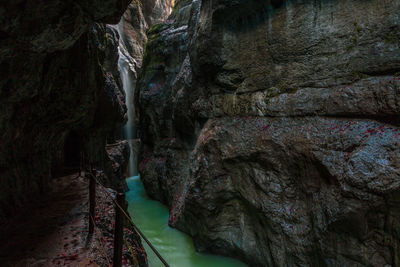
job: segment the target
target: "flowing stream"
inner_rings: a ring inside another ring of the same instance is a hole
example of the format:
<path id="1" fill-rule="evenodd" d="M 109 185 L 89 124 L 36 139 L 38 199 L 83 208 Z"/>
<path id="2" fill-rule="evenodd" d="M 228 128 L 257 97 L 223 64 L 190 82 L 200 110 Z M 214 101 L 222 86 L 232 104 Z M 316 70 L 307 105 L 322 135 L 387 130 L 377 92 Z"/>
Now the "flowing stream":
<path id="1" fill-rule="evenodd" d="M 246 265 L 234 259 L 225 257 L 201 253 L 196 252 L 192 239 L 187 235 L 175 229 L 168 226 L 169 213 L 168 208 L 159 202 L 150 199 L 147 195 L 139 176 L 134 176 L 127 179 L 127 183 L 130 190 L 127 192 L 126 197 L 129 204 L 128 211 L 136 224 L 144 234 L 156 248 L 168 263 L 172 267 L 244 267 Z M 142 241 L 148 256 L 149 267 L 160 267 L 164 266 L 144 241 Z"/>
<path id="2" fill-rule="evenodd" d="M 168 226 L 169 213 L 168 208 L 159 202 L 152 200 L 147 196 L 142 183 L 138 175 L 135 151 L 133 148 L 134 140 L 136 137 L 134 102 L 135 79 L 132 70 L 137 63 L 129 54 L 122 39 L 123 27 L 124 20 L 123 17 L 117 27 L 120 36 L 119 49 L 119 59 L 118 64 L 124 91 L 125 91 L 128 121 L 124 128 L 124 134 L 130 145 L 130 155 L 127 184 L 130 190 L 126 194 L 127 200 L 129 204 L 128 210 L 134 222 L 161 254 L 171 267 L 236 267 L 247 266 L 236 260 L 230 258 L 200 253 L 196 252 L 192 239 L 187 235 L 175 229 Z M 164 266 L 147 244 L 143 241 L 148 257 L 149 267 L 160 267 Z"/>

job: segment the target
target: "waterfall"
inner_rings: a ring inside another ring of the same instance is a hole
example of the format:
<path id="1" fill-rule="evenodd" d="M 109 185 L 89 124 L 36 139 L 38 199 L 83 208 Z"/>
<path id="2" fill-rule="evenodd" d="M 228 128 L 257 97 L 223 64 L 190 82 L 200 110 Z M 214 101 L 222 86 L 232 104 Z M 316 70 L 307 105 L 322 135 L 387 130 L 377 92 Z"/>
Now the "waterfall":
<path id="1" fill-rule="evenodd" d="M 130 155 L 128 169 L 128 177 L 134 176 L 138 174 L 134 148 L 136 136 L 135 115 L 134 99 L 135 81 L 134 73 L 132 70 L 135 62 L 129 54 L 125 46 L 123 39 L 123 28 L 124 20 L 123 17 L 117 26 L 117 30 L 120 36 L 118 50 L 119 54 L 118 65 L 126 100 L 125 102 L 127 109 L 127 122 L 123 129 L 124 131 L 125 139 L 128 140 L 130 149 Z"/>

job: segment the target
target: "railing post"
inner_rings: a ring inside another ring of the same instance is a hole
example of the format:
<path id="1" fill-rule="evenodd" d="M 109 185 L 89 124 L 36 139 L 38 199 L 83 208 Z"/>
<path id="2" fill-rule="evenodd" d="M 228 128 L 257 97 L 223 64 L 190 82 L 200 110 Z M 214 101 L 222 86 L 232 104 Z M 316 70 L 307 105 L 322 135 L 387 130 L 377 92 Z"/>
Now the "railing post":
<path id="1" fill-rule="evenodd" d="M 125 209 L 125 193 L 117 193 L 115 212 L 115 222 L 114 243 L 114 257 L 113 259 L 114 265 L 112 266 L 117 267 L 121 267 L 122 265 L 122 256 L 123 234 L 123 212 L 119 207 Z"/>
<path id="2" fill-rule="evenodd" d="M 96 172 L 91 165 L 91 172 L 89 176 L 90 177 L 89 182 L 89 234 L 93 234 L 94 230 L 95 207 L 96 203 L 96 182 L 95 178 Z"/>
<path id="3" fill-rule="evenodd" d="M 84 160 L 84 154 L 82 150 L 80 153 L 80 160 L 79 173 L 79 177 L 82 177 L 83 176 Z"/>

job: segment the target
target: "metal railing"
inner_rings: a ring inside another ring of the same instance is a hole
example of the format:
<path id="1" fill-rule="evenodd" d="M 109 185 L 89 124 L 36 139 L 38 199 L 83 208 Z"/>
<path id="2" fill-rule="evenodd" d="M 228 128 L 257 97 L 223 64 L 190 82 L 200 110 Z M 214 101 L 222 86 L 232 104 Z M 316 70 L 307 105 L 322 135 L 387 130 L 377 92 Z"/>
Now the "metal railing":
<path id="1" fill-rule="evenodd" d="M 164 266 L 169 267 L 169 265 L 166 261 L 157 250 L 146 237 L 128 214 L 125 207 L 125 193 L 118 193 L 116 198 L 112 195 L 104 185 L 98 181 L 96 173 L 97 173 L 91 164 L 90 171 L 88 172 L 89 176 L 89 233 L 93 234 L 95 228 L 97 228 L 94 220 L 95 216 L 96 196 L 96 184 L 101 188 L 106 195 L 112 200 L 115 205 L 115 218 L 114 241 L 114 248 L 113 267 L 121 267 L 122 263 L 122 246 L 124 241 L 123 236 L 123 218 L 127 219 L 127 220 L 134 229 L 148 245 L 155 254 L 164 265 Z"/>

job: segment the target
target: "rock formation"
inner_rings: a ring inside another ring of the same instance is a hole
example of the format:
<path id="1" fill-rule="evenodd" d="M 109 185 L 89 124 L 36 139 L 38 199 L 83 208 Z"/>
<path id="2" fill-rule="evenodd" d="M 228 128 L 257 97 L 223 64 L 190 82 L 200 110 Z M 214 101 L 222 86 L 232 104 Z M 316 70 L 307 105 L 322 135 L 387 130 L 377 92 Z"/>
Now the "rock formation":
<path id="1" fill-rule="evenodd" d="M 253 266 L 400 266 L 400 89 L 400 1 L 307 0 L 303 1 L 265 0 L 156 0 L 152 1 L 102 0 L 62 1 L 58 0 L 2 1 L 0 11 L 0 219 L 10 215 L 32 196 L 46 192 L 50 179 L 77 167 L 84 158 L 106 173 L 104 184 L 121 189 L 129 149 L 126 142 L 116 142 L 122 136 L 119 130 L 126 120 L 125 98 L 118 69 L 119 53 L 128 66 L 134 81 L 138 80 L 135 88 L 136 120 L 140 122 L 142 153 L 139 168 L 147 192 L 170 207 L 170 225 L 190 234 L 199 250 L 236 257 Z"/>
<path id="2" fill-rule="evenodd" d="M 400 132 L 398 115 L 400 110 L 400 1 L 354 1 L 344 0 L 328 1 L 182 0 L 177 2 L 171 15 L 165 23 L 155 25 L 150 29 L 137 92 L 143 152 L 139 167 L 146 189 L 151 196 L 170 206 L 170 224 L 192 235 L 198 249 L 240 258 L 252 266 L 400 266 L 399 204 L 400 198 Z"/>
<path id="3" fill-rule="evenodd" d="M 28 201 L 38 194 L 45 196 L 54 195 L 60 184 L 50 183 L 52 178 L 77 172 L 84 162 L 92 164 L 99 172 L 98 178 L 104 184 L 117 190 L 127 188 L 124 179 L 129 156 L 129 147 L 127 141 L 118 141 L 121 129 L 126 120 L 125 94 L 122 89 L 118 67 L 118 55 L 119 37 L 113 27 L 104 23 L 117 24 L 130 1 L 124 0 L 88 0 L 76 2 L 72 1 L 45 0 L 33 1 L 19 0 L 0 3 L 1 20 L 0 33 L 0 71 L 2 75 L 0 82 L 0 223 L 6 222 L 16 216 L 16 222 L 22 218 L 18 214 L 24 214 L 24 209 L 34 209 L 39 204 L 28 205 Z M 53 218 L 49 229 L 62 229 L 63 216 L 71 216 L 78 213 L 85 215 L 75 220 L 83 220 L 82 225 L 88 224 L 87 208 L 89 204 L 85 203 L 68 203 L 67 207 L 76 204 L 75 211 L 71 212 L 63 206 L 56 215 L 43 214 L 44 222 L 49 217 Z M 96 210 L 100 216 L 95 216 L 97 226 L 109 228 L 109 233 L 113 233 L 113 223 L 114 217 L 112 199 L 101 199 L 108 197 L 99 192 L 97 200 L 108 201 L 107 206 L 103 203 L 96 203 L 102 208 L 107 207 L 107 212 Z M 147 266 L 147 261 L 140 237 L 128 229 L 131 248 L 136 254 L 136 263 L 140 266 Z M 72 201 L 71 196 L 87 193 L 87 180 L 78 186 L 65 188 L 76 190 L 76 192 L 59 192 L 70 197 L 64 202 Z M 40 247 L 44 242 L 42 236 L 36 232 L 28 232 L 31 242 L 35 237 Z M 26 242 L 18 249 L 21 254 L 21 261 L 33 255 L 23 254 L 30 242 Z M 32 258 L 44 256 L 35 250 Z M 36 229 L 34 220 L 27 230 Z M 8 267 L 7 254 L 1 258 Z M 97 240 L 91 242 L 89 237 L 86 246 L 95 244 Z M 42 258 L 49 266 L 56 262 L 46 262 L 50 258 Z M 51 211 L 56 211 L 57 207 L 53 205 Z M 7 249 L 13 249 L 10 242 Z M 55 249 L 60 243 L 54 242 Z M 92 255 L 101 258 L 105 255 Z"/>
<path id="4" fill-rule="evenodd" d="M 122 0 L 88 1 L 29 1 L 3 1 L 0 8 L 1 19 L 0 34 L 0 70 L 2 77 L 0 84 L 0 191 L 0 215 L 9 214 L 31 195 L 45 192 L 49 179 L 62 173 L 66 167 L 77 168 L 81 159 L 81 152 L 86 153 L 86 160 L 92 162 L 99 168 L 105 169 L 105 164 L 110 164 L 105 149 L 106 141 L 113 142 L 115 129 L 124 123 L 124 96 L 117 85 L 120 80 L 111 73 L 113 59 L 108 57 L 113 46 L 112 41 L 104 23 L 117 23 L 129 2 Z"/>
<path id="5" fill-rule="evenodd" d="M 132 1 L 123 15 L 115 31 L 120 33 L 119 44 L 120 54 L 122 54 L 121 60 L 126 64 L 128 64 L 132 83 L 132 93 L 135 93 L 135 87 L 139 72 L 142 66 L 142 62 L 147 41 L 147 32 L 149 28 L 155 24 L 161 23 L 166 20 L 166 19 L 171 12 L 172 6 L 172 0 L 146 0 L 144 1 Z M 128 99 L 133 103 L 130 104 L 134 105 L 134 98 L 132 95 L 132 99 Z"/>

